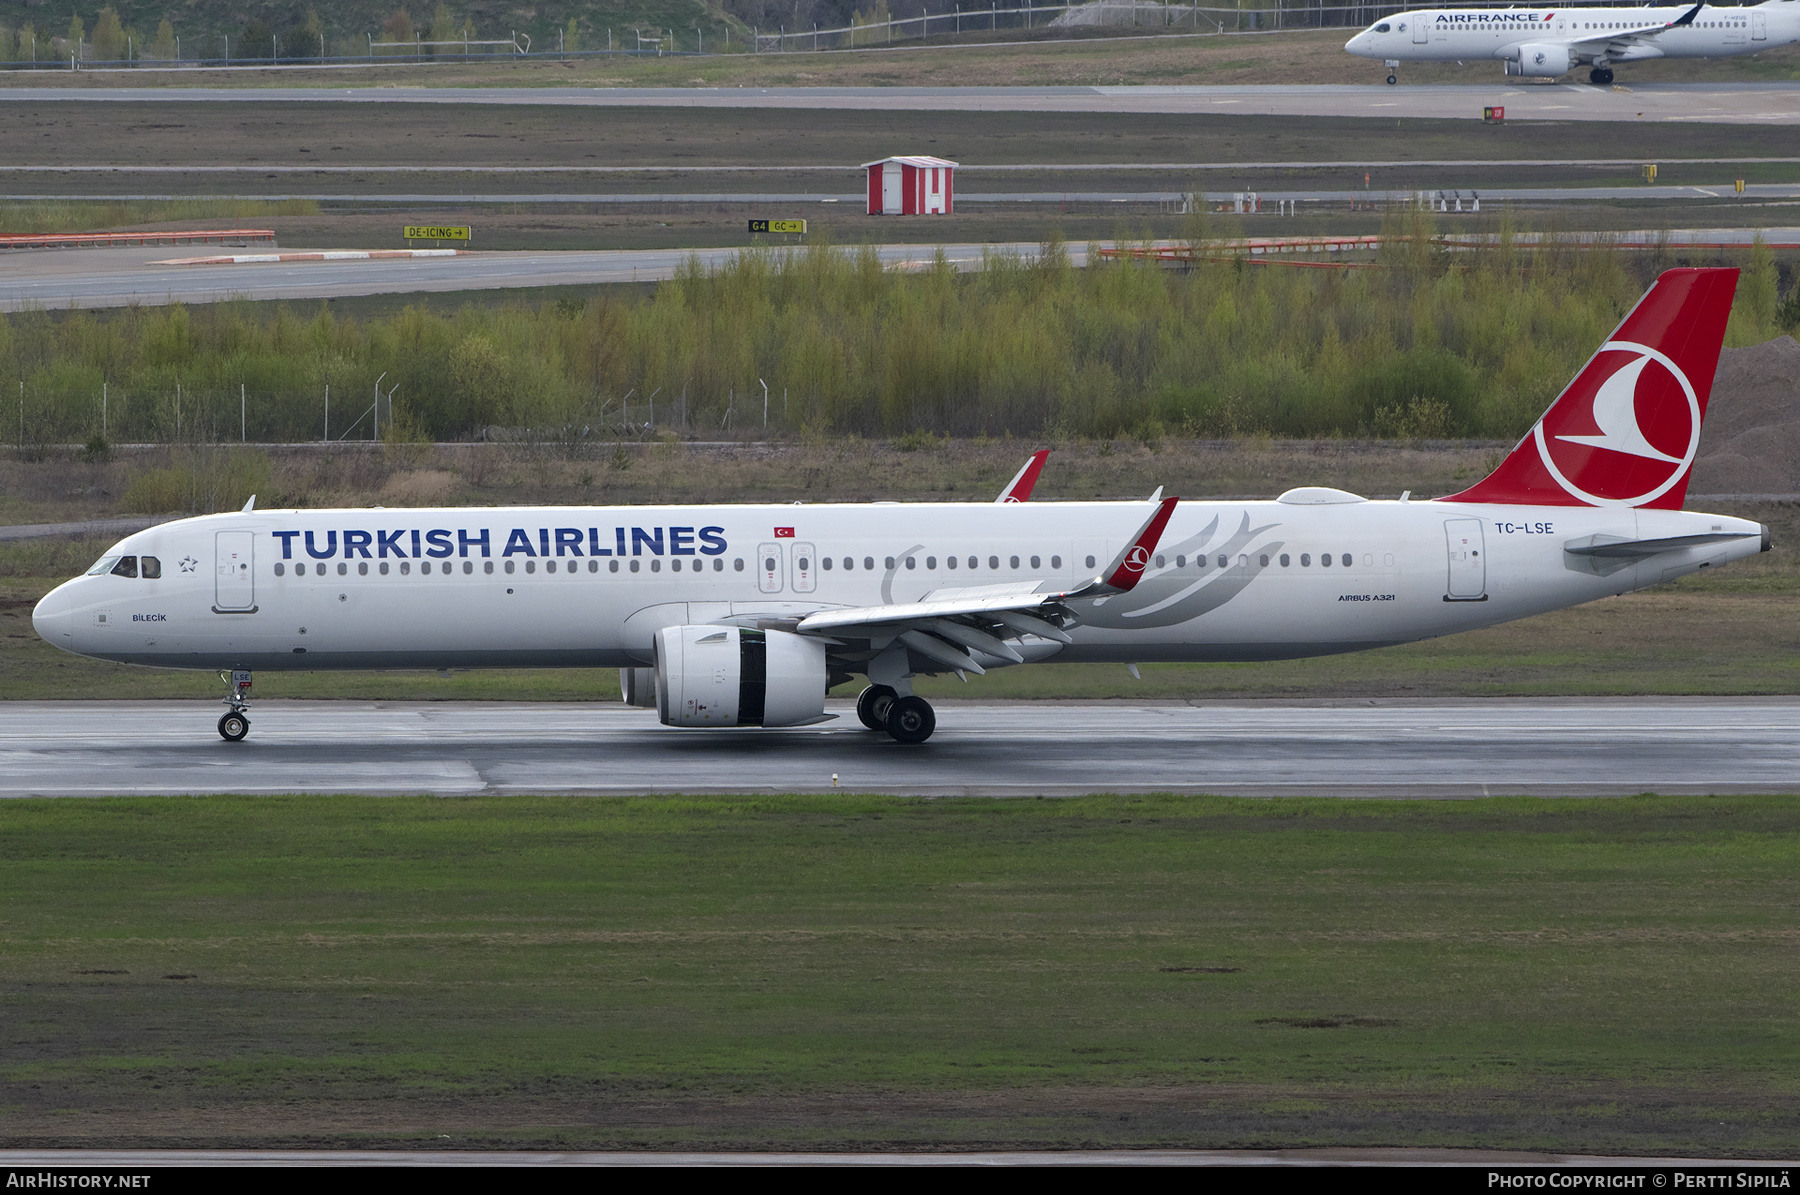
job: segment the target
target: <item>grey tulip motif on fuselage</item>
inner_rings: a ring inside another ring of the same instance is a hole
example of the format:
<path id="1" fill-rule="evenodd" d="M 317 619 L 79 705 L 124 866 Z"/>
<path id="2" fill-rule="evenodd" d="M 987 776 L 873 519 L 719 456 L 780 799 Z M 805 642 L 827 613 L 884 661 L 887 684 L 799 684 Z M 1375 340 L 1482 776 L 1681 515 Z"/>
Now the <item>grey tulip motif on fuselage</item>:
<path id="1" fill-rule="evenodd" d="M 1219 527 L 1218 515 L 1200 533 L 1159 549 L 1165 557 L 1222 554 L 1230 561 L 1225 568 L 1168 567 L 1149 572 L 1131 592 L 1099 600 L 1080 609 L 1080 625 L 1111 629 L 1171 626 L 1194 619 L 1231 601 L 1263 571 L 1258 554 L 1277 552 L 1284 543 L 1278 540 L 1261 546 L 1256 554 L 1245 551 L 1253 540 L 1280 524 L 1268 524 L 1252 529 L 1247 511 L 1237 531 L 1215 546 L 1211 542 Z"/>

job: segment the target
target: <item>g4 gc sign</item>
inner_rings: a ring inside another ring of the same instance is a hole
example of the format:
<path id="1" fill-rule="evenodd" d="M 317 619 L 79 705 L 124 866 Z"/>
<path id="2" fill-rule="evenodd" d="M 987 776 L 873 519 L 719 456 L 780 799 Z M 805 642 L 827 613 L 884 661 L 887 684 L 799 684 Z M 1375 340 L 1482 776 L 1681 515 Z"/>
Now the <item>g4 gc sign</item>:
<path id="1" fill-rule="evenodd" d="M 748 221 L 748 230 L 752 233 L 769 233 L 806 234 L 806 223 L 805 219 L 784 220 L 752 219 Z"/>

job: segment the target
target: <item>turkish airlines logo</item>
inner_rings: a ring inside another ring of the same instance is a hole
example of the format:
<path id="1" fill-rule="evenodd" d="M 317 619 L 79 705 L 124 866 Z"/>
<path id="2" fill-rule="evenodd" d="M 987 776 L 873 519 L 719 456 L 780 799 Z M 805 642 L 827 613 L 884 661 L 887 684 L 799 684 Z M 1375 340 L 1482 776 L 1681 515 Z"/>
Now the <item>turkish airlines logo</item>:
<path id="1" fill-rule="evenodd" d="M 1016 504 L 1022 501 L 1018 497 L 1010 493 L 1009 493 L 1001 500 L 1006 504 Z"/>
<path id="2" fill-rule="evenodd" d="M 1124 569 L 1132 573 L 1141 573 L 1148 565 L 1151 556 L 1147 548 L 1141 545 L 1135 545 L 1126 555 L 1122 563 Z"/>
<path id="3" fill-rule="evenodd" d="M 1567 395 L 1548 412 L 1533 431 L 1542 463 L 1560 486 L 1579 500 L 1597 506 L 1638 506 L 1662 496 L 1685 476 L 1697 453 L 1702 420 L 1697 393 L 1688 378 L 1667 354 L 1634 342 L 1612 341 L 1604 345 Z"/>

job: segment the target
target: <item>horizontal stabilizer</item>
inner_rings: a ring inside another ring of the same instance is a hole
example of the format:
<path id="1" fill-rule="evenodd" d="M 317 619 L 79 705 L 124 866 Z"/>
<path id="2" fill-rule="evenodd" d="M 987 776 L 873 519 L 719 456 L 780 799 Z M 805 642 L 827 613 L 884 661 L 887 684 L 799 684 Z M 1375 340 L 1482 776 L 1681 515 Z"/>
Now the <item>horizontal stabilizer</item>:
<path id="1" fill-rule="evenodd" d="M 1565 552 L 1573 555 L 1600 558 L 1642 558 L 1685 549 L 1750 537 L 1761 532 L 1714 532 L 1693 535 L 1634 540 L 1602 534 L 1575 539 L 1564 545 Z"/>

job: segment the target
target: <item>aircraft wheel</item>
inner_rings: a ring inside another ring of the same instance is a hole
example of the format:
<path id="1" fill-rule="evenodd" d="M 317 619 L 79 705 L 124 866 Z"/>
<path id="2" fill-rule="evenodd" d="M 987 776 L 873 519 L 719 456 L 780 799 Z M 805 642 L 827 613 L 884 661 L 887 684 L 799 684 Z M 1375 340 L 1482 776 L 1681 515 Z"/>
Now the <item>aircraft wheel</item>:
<path id="1" fill-rule="evenodd" d="M 1397 74 L 1391 74 L 1387 77 L 1386 81 L 1388 85 L 1397 85 Z"/>
<path id="2" fill-rule="evenodd" d="M 863 690 L 857 700 L 857 716 L 865 727 L 874 731 L 883 731 L 887 729 L 887 716 L 889 708 L 898 695 L 893 688 L 885 685 L 870 685 Z"/>
<path id="3" fill-rule="evenodd" d="M 935 728 L 935 714 L 930 705 L 923 699 L 916 696 L 898 697 L 890 705 L 887 716 L 886 731 L 898 742 L 910 744 L 922 743 L 930 737 Z"/>
<path id="4" fill-rule="evenodd" d="M 228 712 L 218 721 L 218 731 L 222 738 L 230 742 L 239 742 L 246 736 L 250 726 L 248 719 L 242 713 Z"/>

